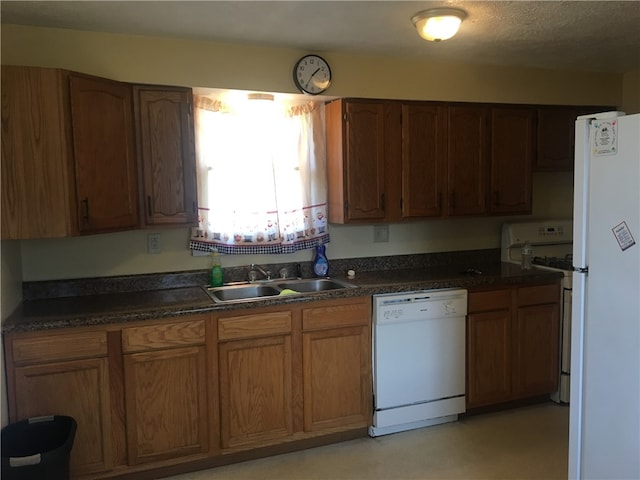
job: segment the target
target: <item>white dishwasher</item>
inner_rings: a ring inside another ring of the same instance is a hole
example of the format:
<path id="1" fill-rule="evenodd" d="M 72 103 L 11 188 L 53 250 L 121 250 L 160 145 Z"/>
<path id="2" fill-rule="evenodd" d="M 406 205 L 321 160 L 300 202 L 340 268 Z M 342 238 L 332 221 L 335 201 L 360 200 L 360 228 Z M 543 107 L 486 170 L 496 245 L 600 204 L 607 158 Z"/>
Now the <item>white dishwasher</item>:
<path id="1" fill-rule="evenodd" d="M 373 421 L 368 433 L 373 437 L 457 420 L 459 413 L 465 412 L 465 328 L 467 308 L 467 291 L 459 289 L 440 289 L 397 294 L 373 295 L 373 368 L 374 408 Z"/>

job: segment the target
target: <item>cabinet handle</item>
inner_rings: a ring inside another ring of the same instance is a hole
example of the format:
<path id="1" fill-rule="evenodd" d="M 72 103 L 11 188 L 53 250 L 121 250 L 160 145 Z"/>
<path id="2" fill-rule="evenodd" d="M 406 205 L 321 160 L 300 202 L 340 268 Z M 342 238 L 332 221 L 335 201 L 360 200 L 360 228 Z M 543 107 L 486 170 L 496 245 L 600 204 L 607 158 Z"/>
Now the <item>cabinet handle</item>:
<path id="1" fill-rule="evenodd" d="M 148 216 L 151 217 L 152 215 L 152 210 L 151 197 L 149 194 L 147 197 L 147 202 Z"/>
<path id="2" fill-rule="evenodd" d="M 193 201 L 193 213 L 196 214 L 197 214 L 197 205 L 196 201 Z"/>
<path id="3" fill-rule="evenodd" d="M 86 197 L 81 201 L 84 205 L 84 214 L 83 219 L 87 224 L 89 221 L 89 202 L 88 197 Z"/>

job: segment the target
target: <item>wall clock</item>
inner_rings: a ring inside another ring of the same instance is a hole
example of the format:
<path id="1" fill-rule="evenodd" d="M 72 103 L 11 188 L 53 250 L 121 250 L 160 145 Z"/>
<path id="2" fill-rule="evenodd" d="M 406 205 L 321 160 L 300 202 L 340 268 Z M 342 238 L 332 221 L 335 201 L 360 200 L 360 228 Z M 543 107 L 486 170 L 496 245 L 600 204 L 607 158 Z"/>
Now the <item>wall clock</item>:
<path id="1" fill-rule="evenodd" d="M 296 86 L 302 93 L 313 95 L 317 95 L 322 93 L 330 86 L 332 78 L 331 70 L 328 63 L 319 55 L 305 55 L 296 62 L 293 71 L 293 78 Z"/>

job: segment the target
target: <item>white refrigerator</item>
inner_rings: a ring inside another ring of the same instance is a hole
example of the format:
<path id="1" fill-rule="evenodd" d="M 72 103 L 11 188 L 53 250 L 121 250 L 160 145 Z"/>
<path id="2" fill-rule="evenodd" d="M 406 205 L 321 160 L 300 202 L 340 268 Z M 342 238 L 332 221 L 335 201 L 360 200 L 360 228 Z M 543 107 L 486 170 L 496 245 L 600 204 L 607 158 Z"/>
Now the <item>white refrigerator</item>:
<path id="1" fill-rule="evenodd" d="M 578 117 L 576 122 L 575 151 L 573 289 L 570 428 L 569 443 L 569 479 L 640 479 L 640 182 L 640 114 L 624 116 L 620 111 Z"/>

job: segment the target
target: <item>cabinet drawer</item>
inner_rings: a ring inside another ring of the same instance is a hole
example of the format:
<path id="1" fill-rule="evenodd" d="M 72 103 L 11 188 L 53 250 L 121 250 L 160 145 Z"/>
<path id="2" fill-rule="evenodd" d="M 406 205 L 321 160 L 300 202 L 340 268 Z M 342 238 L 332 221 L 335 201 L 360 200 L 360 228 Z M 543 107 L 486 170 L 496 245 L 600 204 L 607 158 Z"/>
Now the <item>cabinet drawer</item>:
<path id="1" fill-rule="evenodd" d="M 477 292 L 470 292 L 468 295 L 468 309 L 469 313 L 505 309 L 511 309 L 511 289 L 500 289 L 496 290 Z"/>
<path id="2" fill-rule="evenodd" d="M 123 329 L 122 334 L 122 347 L 124 353 L 140 352 L 147 351 L 192 345 L 204 344 L 205 340 L 205 326 L 204 319 L 194 321 L 129 328 Z"/>
<path id="3" fill-rule="evenodd" d="M 559 301 L 560 289 L 559 285 L 554 283 L 555 284 L 542 285 L 518 288 L 518 306 L 554 303 Z"/>
<path id="4" fill-rule="evenodd" d="M 35 337 L 14 339 L 12 343 L 14 365 L 18 365 L 87 358 L 102 357 L 107 355 L 107 333 L 102 331 L 96 331 L 57 335 L 51 335 Z"/>
<path id="5" fill-rule="evenodd" d="M 364 302 L 341 304 L 305 309 L 303 311 L 303 330 L 312 330 L 350 326 L 357 325 L 368 325 L 370 322 L 370 310 L 369 301 Z"/>
<path id="6" fill-rule="evenodd" d="M 275 312 L 222 318 L 218 320 L 218 337 L 220 341 L 244 338 L 262 337 L 266 336 L 279 335 L 290 333 L 292 328 L 292 313 L 287 311 Z"/>

